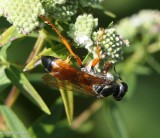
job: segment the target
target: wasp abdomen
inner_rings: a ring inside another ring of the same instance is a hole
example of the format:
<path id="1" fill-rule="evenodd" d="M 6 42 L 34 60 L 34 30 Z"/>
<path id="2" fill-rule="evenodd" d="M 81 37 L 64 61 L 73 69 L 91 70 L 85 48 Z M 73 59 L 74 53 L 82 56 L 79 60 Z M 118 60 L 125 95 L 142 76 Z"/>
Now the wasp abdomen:
<path id="1" fill-rule="evenodd" d="M 56 58 L 55 58 L 51 56 L 42 56 L 41 60 L 43 65 L 48 72 L 51 72 L 52 68 L 52 65 L 54 64 L 52 64 Z"/>

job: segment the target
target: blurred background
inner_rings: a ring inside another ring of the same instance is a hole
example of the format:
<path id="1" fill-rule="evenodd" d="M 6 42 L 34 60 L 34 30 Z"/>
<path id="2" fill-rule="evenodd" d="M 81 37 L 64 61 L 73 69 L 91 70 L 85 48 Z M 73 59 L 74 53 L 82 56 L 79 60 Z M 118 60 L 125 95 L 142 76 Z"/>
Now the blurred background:
<path id="1" fill-rule="evenodd" d="M 153 137 L 157 138 L 160 137 L 159 129 L 160 127 L 160 121 L 159 117 L 160 113 L 159 108 L 160 103 L 159 96 L 160 98 L 159 87 L 159 83 L 160 77 L 159 72 L 153 69 L 154 67 L 152 66 L 154 66 L 158 69 L 160 66 L 156 66 L 158 65 L 153 62 L 155 61 L 149 61 L 151 57 L 147 56 L 146 57 L 146 63 L 140 62 L 146 66 L 150 66 L 150 68 L 152 68 L 152 72 L 147 75 L 143 75 L 141 74 L 137 75 L 136 81 L 136 85 L 134 87 L 133 93 L 131 97 L 125 102 L 119 104 L 122 113 L 125 121 L 126 127 L 128 129 L 129 135 L 130 138 L 137 138 L 144 137 L 146 138 Z M 136 14 L 142 10 L 147 9 L 160 9 L 158 0 L 148 1 L 143 0 L 139 1 L 137 0 L 133 1 L 125 0 L 118 1 L 114 0 L 107 0 L 104 5 L 106 9 L 111 11 L 117 15 L 116 21 L 114 22 L 120 22 L 118 21 L 125 17 L 131 16 L 134 14 Z M 152 55 L 153 58 L 156 58 L 157 62 L 160 63 L 160 57 L 159 50 Z M 160 37 L 160 25 L 157 29 L 157 38 Z M 131 41 L 130 45 L 134 47 L 137 43 L 130 40 Z M 127 76 L 126 77 L 125 82 L 130 81 L 131 77 Z M 126 27 L 126 32 L 129 31 L 131 26 Z M 159 47 L 160 46 L 160 42 L 158 39 L 157 47 Z M 141 42 L 139 46 L 140 47 L 145 47 Z M 135 70 L 139 69 L 135 65 L 134 70 Z M 149 35 L 151 38 L 153 35 L 151 32 Z M 149 21 L 149 17 L 146 17 L 148 20 Z M 129 87 L 129 93 L 130 91 L 130 85 Z M 148 29 L 149 30 L 149 26 L 146 30 Z M 125 74 L 125 70 L 123 73 Z M 144 17 L 142 20 L 145 19 Z M 149 31 L 145 31 L 148 32 L 149 34 Z M 153 64 L 149 63 L 152 62 Z M 160 17 L 160 12 L 159 15 Z"/>
<path id="2" fill-rule="evenodd" d="M 52 110 L 52 115 L 49 116 L 44 114 L 24 96 L 20 95 L 12 108 L 13 109 L 32 135 L 39 138 L 43 137 L 70 138 L 98 138 L 139 138 L 143 137 L 148 138 L 152 137 L 159 138 L 160 134 L 159 130 L 160 128 L 160 112 L 159 108 L 160 102 L 160 89 L 159 91 L 160 72 L 160 12 L 140 12 L 143 10 L 159 10 L 160 1 L 156 0 L 149 1 L 143 0 L 136 0 L 132 1 L 128 0 L 104 0 L 103 5 L 106 10 L 115 14 L 116 18 L 107 17 L 98 10 L 93 11 L 94 16 L 98 16 L 100 26 L 105 27 L 112 21 L 114 22 L 116 28 L 122 36 L 130 41 L 130 47 L 126 47 L 124 50 L 124 60 L 117 65 L 117 69 L 123 79 L 128 85 L 128 92 L 123 100 L 119 102 L 114 102 L 112 98 L 97 100 L 94 98 L 76 94 L 74 98 L 74 119 L 72 127 L 68 126 L 62 101 L 61 101 L 59 92 L 53 92 L 53 89 L 49 88 L 41 81 L 36 82 L 38 76 L 40 81 L 42 76 L 36 75 L 28 75 L 28 77 L 31 81 L 33 85 L 47 104 Z M 8 60 L 14 63 L 24 64 L 36 40 L 30 38 L 26 38 L 23 41 L 23 45 L 18 45 L 10 47 L 8 51 Z M 8 22 L 4 18 L 0 18 L 1 33 L 3 28 L 10 26 Z M 7 87 L 1 96 L 0 100 L 7 96 L 11 87 Z M 38 71 L 44 73 L 43 69 L 40 67 L 33 70 L 33 73 Z M 134 24 L 133 20 L 137 20 L 138 24 Z M 148 19 L 149 24 L 148 25 L 146 19 Z"/>

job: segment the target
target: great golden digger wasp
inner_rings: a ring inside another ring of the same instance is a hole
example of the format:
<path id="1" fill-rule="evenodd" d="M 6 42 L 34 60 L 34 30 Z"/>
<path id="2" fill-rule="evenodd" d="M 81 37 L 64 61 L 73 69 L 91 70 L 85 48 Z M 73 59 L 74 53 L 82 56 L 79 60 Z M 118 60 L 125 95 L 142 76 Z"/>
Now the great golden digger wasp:
<path id="1" fill-rule="evenodd" d="M 59 87 L 59 88 L 68 89 L 73 91 L 82 92 L 89 95 L 96 96 L 99 98 L 106 97 L 110 95 L 113 95 L 114 99 L 118 101 L 122 99 L 127 91 L 128 87 L 126 83 L 122 81 L 123 80 L 119 77 L 116 77 L 114 80 L 106 74 L 94 73 L 90 74 L 83 71 L 77 69 L 73 67 L 67 62 L 69 62 L 68 60 L 64 61 L 60 59 L 55 58 L 51 56 L 42 56 L 41 60 L 43 65 L 45 68 L 45 69 L 50 73 L 43 76 L 43 80 L 48 84 L 52 86 Z"/>
<path id="2" fill-rule="evenodd" d="M 43 76 L 43 80 L 48 84 L 52 86 L 64 89 L 67 89 L 78 92 L 82 92 L 89 95 L 94 96 L 98 98 L 106 97 L 112 95 L 115 99 L 115 100 L 119 101 L 123 98 L 126 93 L 128 89 L 128 87 L 126 83 L 122 81 L 122 80 L 118 75 L 114 78 L 112 75 L 108 76 L 108 71 L 112 64 L 110 63 L 105 64 L 104 68 L 102 72 L 95 72 L 94 67 L 99 63 L 100 57 L 100 50 L 98 47 L 98 40 L 97 43 L 97 49 L 96 47 L 97 58 L 93 59 L 91 63 L 86 66 L 83 66 L 81 60 L 72 50 L 70 45 L 67 40 L 66 40 L 55 26 L 46 17 L 42 16 L 41 17 L 42 19 L 46 21 L 59 36 L 61 39 L 64 45 L 66 46 L 70 53 L 76 60 L 81 69 L 77 69 L 70 65 L 69 60 L 70 62 L 70 58 L 68 58 L 64 61 L 60 59 L 52 57 L 53 56 L 43 56 L 41 57 L 41 61 L 46 70 L 50 73 Z"/>

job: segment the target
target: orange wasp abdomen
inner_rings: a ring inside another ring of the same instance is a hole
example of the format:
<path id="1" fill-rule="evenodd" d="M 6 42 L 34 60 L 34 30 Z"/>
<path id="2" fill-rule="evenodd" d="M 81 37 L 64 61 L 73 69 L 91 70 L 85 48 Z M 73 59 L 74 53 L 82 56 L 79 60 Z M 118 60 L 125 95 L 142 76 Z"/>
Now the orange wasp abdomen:
<path id="1" fill-rule="evenodd" d="M 48 70 L 51 75 L 56 77 L 61 80 L 68 80 L 68 81 L 73 83 L 82 84 L 82 83 L 88 85 L 100 84 L 105 82 L 105 79 L 100 78 L 89 74 L 79 70 L 73 67 L 68 63 L 64 61 L 63 61 L 60 59 L 53 59 L 53 57 L 51 57 L 52 62 L 48 62 L 51 64 L 47 66 L 47 67 L 51 66 L 51 70 Z M 48 56 L 47 57 L 48 59 Z"/>
<path id="2" fill-rule="evenodd" d="M 93 85 L 99 85 L 105 82 L 107 80 L 98 77 L 96 76 L 91 75 L 85 72 L 79 70 L 73 67 L 68 63 L 59 59 L 54 58 L 50 56 L 43 56 L 42 59 L 42 63 L 51 76 L 55 77 L 62 82 L 62 81 L 65 82 L 69 83 L 65 85 L 75 84 L 73 85 L 81 89 L 87 94 L 96 96 L 96 92 L 93 89 Z"/>

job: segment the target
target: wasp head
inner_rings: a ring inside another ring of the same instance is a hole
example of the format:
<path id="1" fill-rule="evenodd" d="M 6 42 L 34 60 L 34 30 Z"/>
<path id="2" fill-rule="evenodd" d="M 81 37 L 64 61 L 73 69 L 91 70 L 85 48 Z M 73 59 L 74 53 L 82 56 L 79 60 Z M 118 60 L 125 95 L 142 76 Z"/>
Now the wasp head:
<path id="1" fill-rule="evenodd" d="M 128 90 L 128 85 L 124 82 L 121 80 L 118 82 L 114 82 L 116 83 L 116 87 L 117 87 L 116 91 L 114 91 L 113 96 L 115 99 L 115 100 L 120 101 L 124 96 Z"/>
<path id="2" fill-rule="evenodd" d="M 113 81 L 109 80 L 112 82 L 109 84 L 98 85 L 93 87 L 94 89 L 97 93 L 97 97 L 99 98 L 103 97 L 107 97 L 111 95 L 113 96 L 116 101 L 118 101 L 122 100 L 122 99 L 126 93 L 128 89 L 128 86 L 125 82 L 124 83 L 120 77 L 118 78 L 117 78 Z"/>

